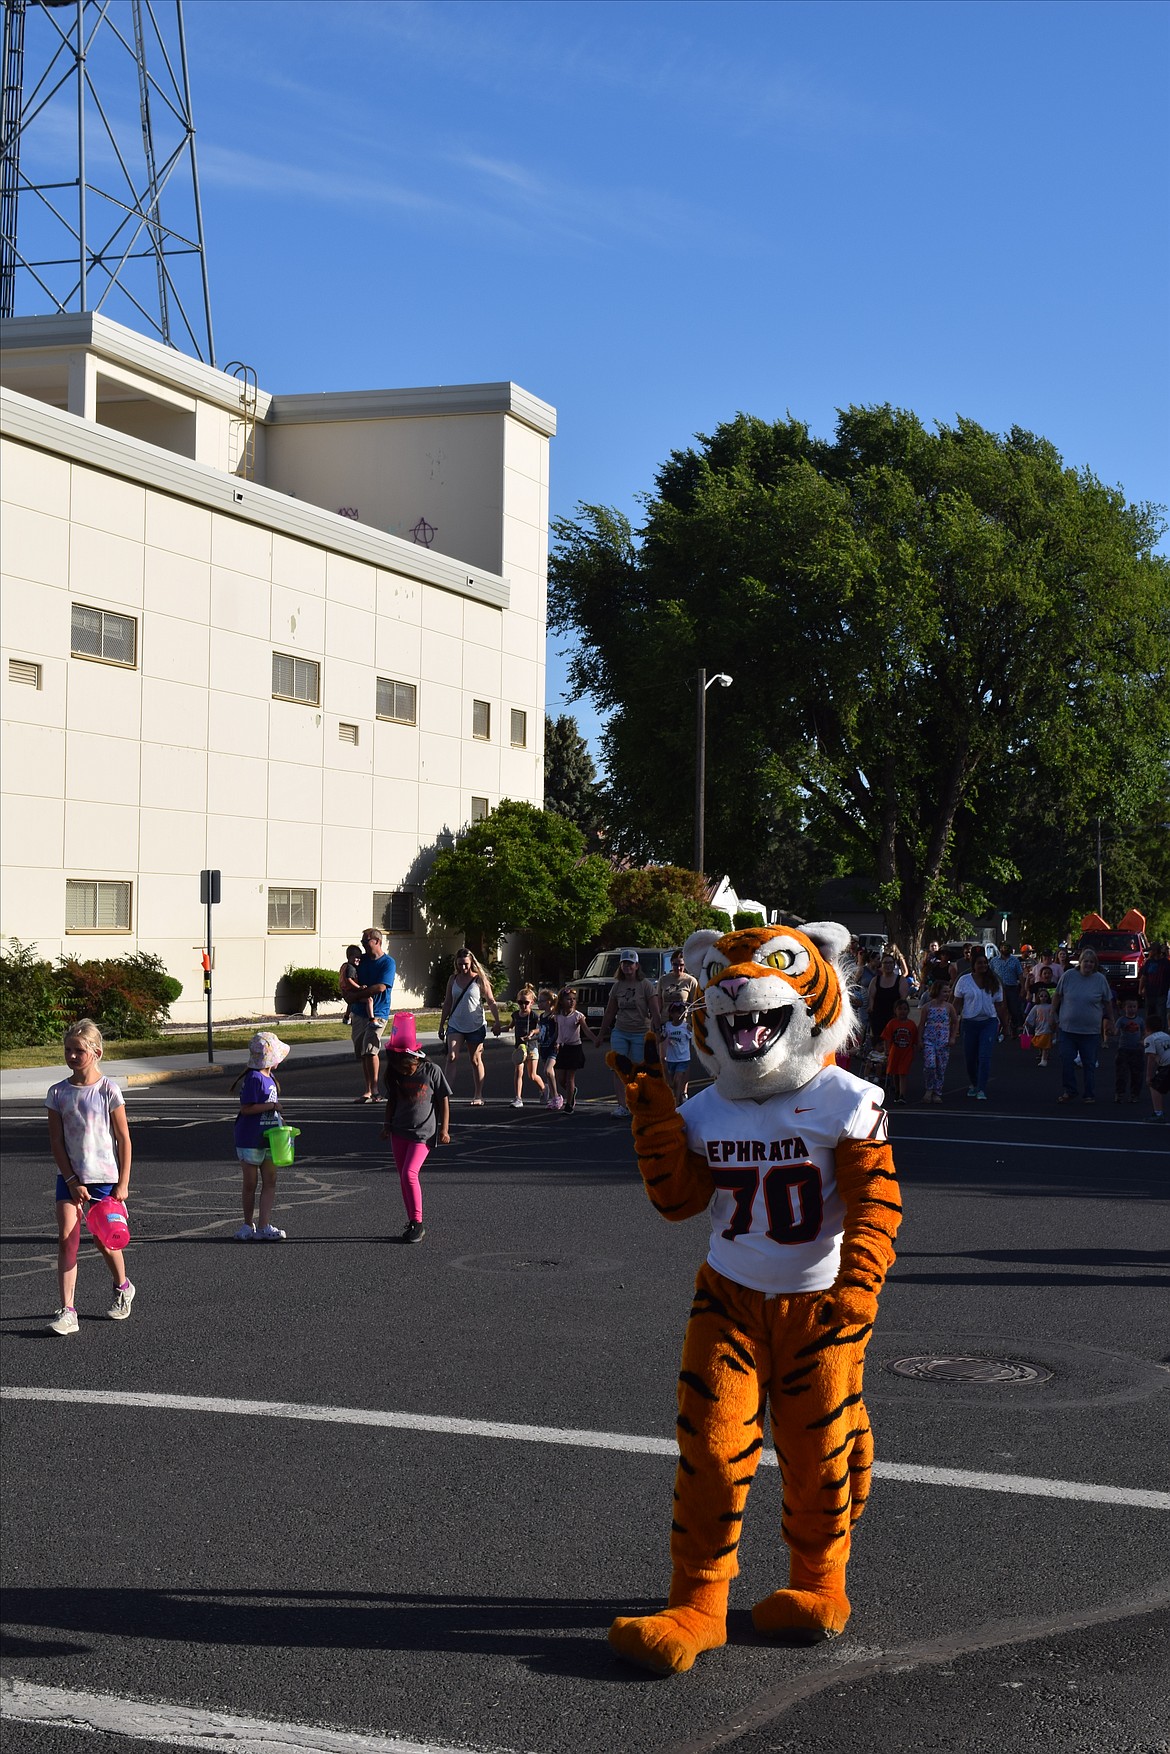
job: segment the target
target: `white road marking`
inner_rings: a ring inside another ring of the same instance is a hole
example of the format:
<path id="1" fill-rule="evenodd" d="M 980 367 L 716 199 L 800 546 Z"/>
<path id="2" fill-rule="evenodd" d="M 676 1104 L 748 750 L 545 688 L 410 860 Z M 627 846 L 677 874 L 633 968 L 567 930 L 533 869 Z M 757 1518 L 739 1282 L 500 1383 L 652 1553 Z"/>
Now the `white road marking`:
<path id="1" fill-rule="evenodd" d="M 64 1724 L 70 1728 L 137 1738 L 158 1746 L 194 1747 L 229 1754 L 457 1754 L 453 1748 L 401 1738 L 301 1724 L 249 1718 L 184 1706 L 41 1686 L 16 1678 L 0 1683 L 0 1712 L 4 1719 L 44 1725 Z M 504 1750 L 494 1750 L 492 1754 L 510 1754 Z"/>
<path id="2" fill-rule="evenodd" d="M 677 1458 L 676 1440 L 631 1434 L 517 1424 L 394 1411 L 143 1392 L 8 1386 L 0 1388 L 0 1399 L 128 1407 L 235 1416 L 281 1418 L 304 1421 L 591 1448 Z M 918 1483 L 1169 1511 L 1170 1492 L 921 1465 L 878 1461 L 873 1465 L 876 1476 L 904 1483 Z M 777 1466 L 775 1451 L 765 1450 L 761 1458 L 763 1465 Z"/>
<path id="3" fill-rule="evenodd" d="M 919 1135 L 901 1132 L 900 1127 L 891 1137 L 891 1143 L 895 1147 L 904 1143 L 922 1143 L 926 1144 L 947 1143 L 969 1146 L 976 1145 L 980 1147 L 997 1146 L 1032 1151 L 1044 1150 L 1109 1155 L 1115 1157 L 1122 1148 L 1115 1144 L 1110 1146 L 1072 1145 L 1061 1142 L 1040 1141 L 962 1136 L 946 1136 L 926 1133 Z M 1164 1159 L 1166 1151 L 1134 1149 L 1127 1144 L 1123 1147 L 1125 1157 L 1146 1155 Z"/>

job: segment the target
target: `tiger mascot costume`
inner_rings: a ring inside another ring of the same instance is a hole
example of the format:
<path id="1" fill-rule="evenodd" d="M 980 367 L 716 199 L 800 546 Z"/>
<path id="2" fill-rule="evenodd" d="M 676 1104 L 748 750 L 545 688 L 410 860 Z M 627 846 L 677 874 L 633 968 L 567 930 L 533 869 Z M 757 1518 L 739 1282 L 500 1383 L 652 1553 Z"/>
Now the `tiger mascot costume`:
<path id="1" fill-rule="evenodd" d="M 795 930 L 775 927 L 695 932 L 684 947 L 686 966 L 700 983 L 692 1020 L 697 1051 L 715 1081 L 676 1109 L 648 1035 L 642 1066 L 611 1053 L 607 1061 L 625 1082 L 638 1164 L 652 1205 L 669 1222 L 709 1212 L 712 1244 L 697 1277 L 678 1381 L 678 1462 L 671 1529 L 672 1578 L 667 1608 L 651 1616 L 615 1619 L 608 1638 L 620 1655 L 660 1674 L 686 1671 L 701 1652 L 725 1644 L 729 1583 L 738 1571 L 737 1546 L 748 1493 L 763 1447 L 763 1418 L 767 1404 L 784 1487 L 781 1532 L 789 1551 L 788 1584 L 755 1605 L 753 1623 L 763 1633 L 826 1638 L 842 1632 L 850 1613 L 844 1582 L 853 1524 L 865 1508 L 874 1446 L 862 1398 L 863 1361 L 901 1212 L 881 1090 L 838 1067 L 833 1057 L 855 1026 L 838 959 L 850 941 L 844 926 L 821 922 Z"/>

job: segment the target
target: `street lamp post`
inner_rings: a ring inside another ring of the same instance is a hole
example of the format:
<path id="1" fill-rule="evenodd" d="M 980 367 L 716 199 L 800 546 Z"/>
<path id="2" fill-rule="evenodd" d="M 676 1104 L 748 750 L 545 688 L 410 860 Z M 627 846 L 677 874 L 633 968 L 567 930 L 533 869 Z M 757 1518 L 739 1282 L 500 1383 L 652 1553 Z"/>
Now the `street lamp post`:
<path id="1" fill-rule="evenodd" d="M 705 816 L 706 691 L 716 683 L 728 688 L 734 679 L 726 673 L 718 673 L 708 679 L 704 667 L 697 671 L 694 838 L 694 870 L 702 873 L 704 864 Z"/>

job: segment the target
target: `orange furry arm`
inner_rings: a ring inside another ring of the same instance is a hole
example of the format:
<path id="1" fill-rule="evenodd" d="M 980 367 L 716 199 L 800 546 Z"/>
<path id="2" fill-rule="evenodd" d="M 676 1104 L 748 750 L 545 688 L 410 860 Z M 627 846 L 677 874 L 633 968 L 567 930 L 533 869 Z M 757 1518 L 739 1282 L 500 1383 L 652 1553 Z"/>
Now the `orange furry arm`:
<path id="1" fill-rule="evenodd" d="M 607 1063 L 624 1082 L 638 1164 L 649 1199 L 661 1216 L 674 1223 L 704 1212 L 716 1188 L 705 1159 L 688 1147 L 684 1125 L 658 1063 L 657 1045 L 652 1036 L 646 1036 L 644 1064 L 636 1067 L 625 1056 L 609 1053 Z"/>
<path id="2" fill-rule="evenodd" d="M 902 1210 L 892 1152 L 889 1142 L 842 1139 L 835 1150 L 836 1180 L 845 1207 L 844 1230 L 840 1267 L 833 1290 L 852 1286 L 876 1299 L 890 1266 L 895 1258 L 893 1242 L 901 1220 Z"/>

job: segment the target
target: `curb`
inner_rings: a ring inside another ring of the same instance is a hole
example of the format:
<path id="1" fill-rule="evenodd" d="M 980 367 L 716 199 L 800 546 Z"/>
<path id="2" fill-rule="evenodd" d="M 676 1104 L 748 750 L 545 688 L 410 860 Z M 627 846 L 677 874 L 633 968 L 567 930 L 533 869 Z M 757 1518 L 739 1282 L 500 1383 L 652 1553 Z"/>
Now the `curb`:
<path id="1" fill-rule="evenodd" d="M 123 1079 L 127 1087 L 139 1087 L 192 1079 L 201 1079 L 225 1075 L 230 1069 L 227 1065 L 216 1062 L 203 1067 L 194 1068 L 158 1069 L 128 1075 Z"/>

